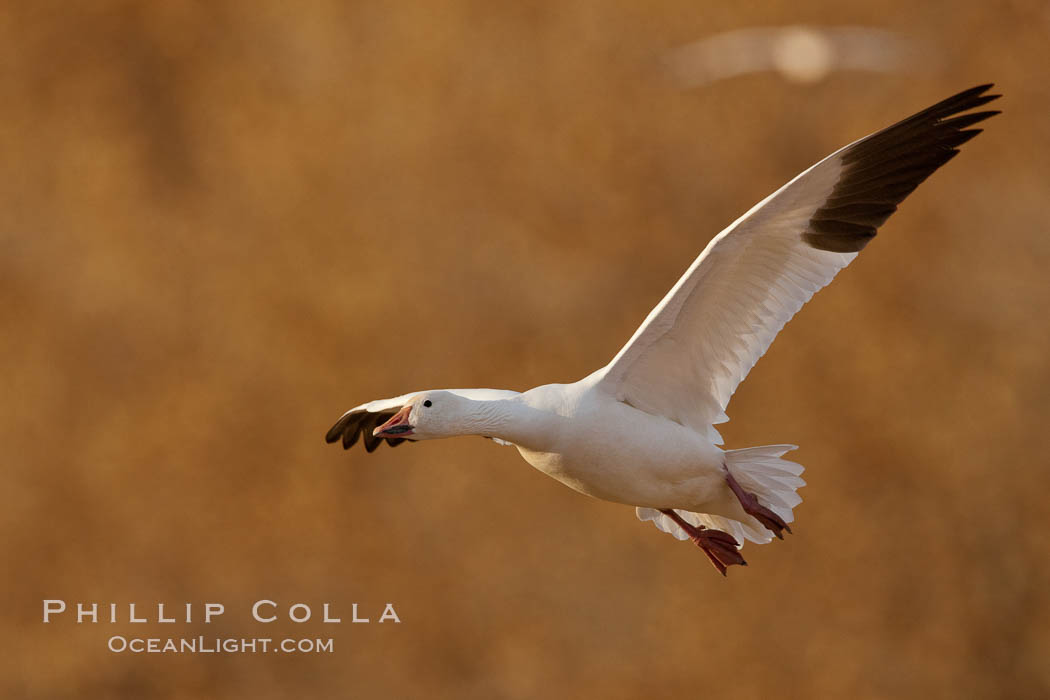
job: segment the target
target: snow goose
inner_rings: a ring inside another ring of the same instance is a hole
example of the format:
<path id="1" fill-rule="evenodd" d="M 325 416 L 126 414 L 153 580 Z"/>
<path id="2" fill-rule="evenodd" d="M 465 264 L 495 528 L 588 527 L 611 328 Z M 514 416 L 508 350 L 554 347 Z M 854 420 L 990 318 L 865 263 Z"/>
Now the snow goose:
<path id="1" fill-rule="evenodd" d="M 999 112 L 983 111 L 961 114 L 997 98 L 984 84 L 955 95 L 896 124 L 850 144 L 812 166 L 751 209 L 714 238 L 608 365 L 572 384 L 548 384 L 525 392 L 485 389 L 428 390 L 363 404 L 346 412 L 327 433 L 326 440 L 350 447 L 360 440 L 369 453 L 380 445 L 467 435 L 484 436 L 516 448 L 529 464 L 573 489 L 599 499 L 635 506 L 638 518 L 681 540 L 691 539 L 724 576 L 728 566 L 746 564 L 739 551 L 744 540 L 765 543 L 787 531 L 800 497 L 802 467 L 782 457 L 796 446 L 783 444 L 724 451 L 715 425 L 728 420 L 725 410 L 733 392 L 787 321 L 861 251 L 896 208 L 924 179 L 957 154 L 959 146 L 981 131 L 969 127 Z"/>

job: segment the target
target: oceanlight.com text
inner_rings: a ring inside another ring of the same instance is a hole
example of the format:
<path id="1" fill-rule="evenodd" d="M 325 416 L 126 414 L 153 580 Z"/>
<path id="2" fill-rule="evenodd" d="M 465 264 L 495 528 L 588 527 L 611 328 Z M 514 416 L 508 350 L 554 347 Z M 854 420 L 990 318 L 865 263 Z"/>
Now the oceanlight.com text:
<path id="1" fill-rule="evenodd" d="M 144 638 L 115 635 L 109 638 L 107 645 L 110 652 L 135 654 L 148 653 L 189 653 L 194 654 L 231 653 L 334 653 L 334 638 L 288 638 L 277 640 L 270 638 L 218 638 L 214 637 Z"/>

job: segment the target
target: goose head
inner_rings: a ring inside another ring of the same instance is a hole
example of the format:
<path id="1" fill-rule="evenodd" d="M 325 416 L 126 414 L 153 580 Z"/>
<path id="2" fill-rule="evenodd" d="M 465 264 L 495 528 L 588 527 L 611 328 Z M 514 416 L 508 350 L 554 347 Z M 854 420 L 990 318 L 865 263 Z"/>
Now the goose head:
<path id="1" fill-rule="evenodd" d="M 457 436 L 471 433 L 471 427 L 476 418 L 475 402 L 447 391 L 429 391 L 418 394 L 410 399 L 397 413 L 384 423 L 375 428 L 373 436 L 387 438 L 406 438 L 414 440 L 421 440 Z"/>

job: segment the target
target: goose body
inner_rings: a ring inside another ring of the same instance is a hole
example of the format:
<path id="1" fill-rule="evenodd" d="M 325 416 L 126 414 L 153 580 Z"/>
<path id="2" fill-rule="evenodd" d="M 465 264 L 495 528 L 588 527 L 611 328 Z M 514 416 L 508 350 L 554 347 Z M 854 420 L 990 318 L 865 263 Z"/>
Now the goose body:
<path id="1" fill-rule="evenodd" d="M 635 506 L 638 517 L 679 539 L 692 539 L 724 575 L 729 565 L 745 563 L 738 551 L 744 539 L 764 544 L 790 530 L 794 507 L 799 505 L 802 467 L 782 458 L 794 445 L 774 445 L 725 451 L 715 425 L 728 420 L 725 410 L 734 391 L 788 320 L 860 252 L 901 201 L 981 130 L 968 128 L 998 112 L 966 112 L 997 98 L 984 85 L 957 94 L 894 125 L 844 147 L 798 175 L 715 237 L 609 364 L 575 383 L 543 385 L 525 392 L 485 389 L 430 390 L 362 404 L 344 413 L 325 437 L 348 448 L 362 440 L 368 453 L 383 444 L 476 434 L 516 447 L 527 463 L 576 491 L 600 499 Z"/>
<path id="2" fill-rule="evenodd" d="M 524 393 L 519 400 L 531 416 L 524 431 L 510 431 L 504 434 L 529 464 L 578 492 L 604 500 L 630 505 L 662 508 L 675 501 L 684 507 L 710 503 L 724 485 L 721 470 L 723 451 L 696 431 L 666 418 L 635 409 L 602 390 L 598 374 L 572 384 L 545 385 Z"/>

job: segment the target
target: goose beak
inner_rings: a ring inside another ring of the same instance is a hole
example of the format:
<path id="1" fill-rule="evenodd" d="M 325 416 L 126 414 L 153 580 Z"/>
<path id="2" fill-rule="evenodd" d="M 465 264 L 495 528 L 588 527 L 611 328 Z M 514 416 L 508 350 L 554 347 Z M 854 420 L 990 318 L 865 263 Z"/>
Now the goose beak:
<path id="1" fill-rule="evenodd" d="M 408 405 L 403 407 L 393 416 L 383 424 L 375 428 L 373 435 L 377 437 L 395 437 L 404 438 L 413 434 L 413 426 L 408 421 L 412 406 Z"/>

